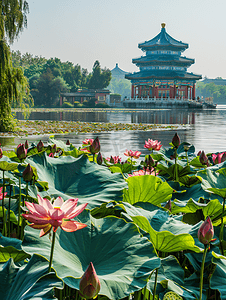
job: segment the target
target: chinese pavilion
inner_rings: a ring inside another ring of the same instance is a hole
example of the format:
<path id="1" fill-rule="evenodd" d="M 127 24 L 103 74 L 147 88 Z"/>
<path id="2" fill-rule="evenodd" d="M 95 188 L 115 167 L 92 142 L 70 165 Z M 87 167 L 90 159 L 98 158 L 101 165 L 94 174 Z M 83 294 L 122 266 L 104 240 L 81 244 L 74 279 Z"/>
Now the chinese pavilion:
<path id="1" fill-rule="evenodd" d="M 131 98 L 155 98 L 188 99 L 195 99 L 195 82 L 203 77 L 202 76 L 187 72 L 187 68 L 194 64 L 195 60 L 182 56 L 180 54 L 188 48 L 188 44 L 184 43 L 173 38 L 166 32 L 165 25 L 163 22 L 162 25 L 161 32 L 151 40 L 139 44 L 138 47 L 145 52 L 145 55 L 141 57 L 133 59 L 132 62 L 141 70 L 138 72 L 125 74 L 125 78 L 131 80 L 132 85 L 131 94 Z"/>

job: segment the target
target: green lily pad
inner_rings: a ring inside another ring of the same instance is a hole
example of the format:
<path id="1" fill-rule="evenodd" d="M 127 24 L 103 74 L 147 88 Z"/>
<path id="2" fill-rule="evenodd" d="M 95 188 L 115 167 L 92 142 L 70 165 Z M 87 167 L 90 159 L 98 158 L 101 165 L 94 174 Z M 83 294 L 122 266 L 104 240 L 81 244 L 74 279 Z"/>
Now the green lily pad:
<path id="1" fill-rule="evenodd" d="M 122 199 L 122 190 L 128 185 L 121 174 L 112 174 L 106 167 L 100 166 L 95 163 L 91 163 L 85 155 L 77 159 L 70 156 L 65 156 L 54 159 L 49 157 L 44 153 L 41 154 L 36 155 L 26 159 L 26 163 L 29 163 L 36 168 L 40 181 L 47 181 L 49 190 L 41 193 L 42 196 L 48 195 L 52 197 L 56 197 L 60 196 L 64 199 L 73 198 L 78 198 L 80 203 L 88 203 L 88 207 L 92 209 L 93 208 L 111 200 L 115 200 L 118 201 Z"/>
<path id="2" fill-rule="evenodd" d="M 142 176 L 138 176 L 130 177 L 127 180 L 129 188 L 124 190 L 123 201 L 127 202 L 131 204 L 134 204 L 138 202 L 148 202 L 153 204 L 154 205 L 159 205 L 164 202 L 167 202 L 172 197 L 173 189 L 171 188 L 167 182 L 163 182 L 160 178 L 150 175 L 146 175 Z"/>
<path id="3" fill-rule="evenodd" d="M 195 245 L 195 243 L 194 239 L 190 234 L 184 233 L 176 235 L 168 231 L 162 231 L 158 232 L 153 229 L 148 220 L 148 219 L 142 216 L 135 216 L 137 217 L 132 217 L 133 221 L 143 230 L 149 233 L 150 235 L 150 239 L 154 246 L 158 251 L 165 252 L 174 252 L 186 250 L 191 250 L 198 253 L 202 251 L 200 248 Z"/>
<path id="4" fill-rule="evenodd" d="M 126 223 L 124 220 L 113 217 L 109 217 L 102 219 L 94 219 L 87 211 L 83 211 L 77 218 L 80 222 L 87 224 L 87 227 L 72 233 L 63 232 L 59 227 L 56 233 L 56 239 L 53 260 L 53 267 L 66 284 L 78 290 L 79 288 L 79 281 L 90 262 L 92 262 L 100 280 L 101 286 L 100 294 L 105 295 L 110 299 L 120 299 L 125 297 L 135 291 L 139 290 L 145 286 L 148 278 L 152 271 L 160 266 L 160 260 L 156 255 L 152 245 L 147 238 L 140 236 L 137 226 L 131 223 Z M 24 240 L 22 244 L 22 249 L 30 254 L 37 253 L 49 258 L 51 245 L 49 236 L 39 237 L 39 231 L 26 226 Z"/>
<path id="5" fill-rule="evenodd" d="M 1 280 L 0 290 L 1 300 L 31 300 L 31 299 L 35 300 L 40 299 L 44 300 L 55 299 L 53 295 L 53 288 L 56 287 L 62 289 L 63 287 L 63 281 L 56 277 L 55 272 L 48 273 L 48 267 L 49 263 L 45 258 L 34 254 L 27 264 L 19 268 L 13 262 L 12 258 L 8 260 L 5 264 L 0 264 L 0 282 Z"/>

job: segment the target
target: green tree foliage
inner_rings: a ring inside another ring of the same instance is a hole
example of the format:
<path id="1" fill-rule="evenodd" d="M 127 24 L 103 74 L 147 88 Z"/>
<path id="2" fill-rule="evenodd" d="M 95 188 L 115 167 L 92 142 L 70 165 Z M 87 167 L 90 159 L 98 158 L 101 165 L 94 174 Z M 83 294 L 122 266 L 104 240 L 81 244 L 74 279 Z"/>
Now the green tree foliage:
<path id="1" fill-rule="evenodd" d="M 131 82 L 129 80 L 125 79 L 117 79 L 113 77 L 111 80 L 109 85 L 108 88 L 112 93 L 116 94 L 120 94 L 122 96 L 122 100 L 125 97 L 130 97 L 131 95 Z"/>
<path id="2" fill-rule="evenodd" d="M 29 103 L 27 80 L 26 79 L 21 68 L 12 66 L 12 60 L 9 46 L 7 44 L 6 40 L 7 38 L 11 44 L 27 24 L 27 20 L 26 15 L 28 12 L 28 5 L 27 1 L 19 0 L 5 0 L 0 2 L 0 9 L 1 13 L 0 18 L 0 98 L 0 131 L 6 131 L 13 130 L 14 125 L 13 120 L 11 113 L 11 105 L 15 106 L 19 103 L 23 107 Z M 22 101 L 23 99 L 27 99 L 27 103 Z"/>
<path id="3" fill-rule="evenodd" d="M 97 59 L 94 64 L 92 74 L 89 81 L 88 86 L 89 89 L 101 89 L 105 88 L 109 85 L 111 78 L 111 71 L 108 69 L 101 69 L 101 67 L 99 62 Z"/>
<path id="4" fill-rule="evenodd" d="M 202 96 L 204 98 L 213 97 L 214 102 L 220 104 L 220 103 L 225 104 L 226 102 L 226 85 L 216 85 L 216 84 L 212 82 L 207 84 L 205 84 L 202 82 L 198 82 L 196 86 L 196 95 L 200 97 Z"/>
<path id="5" fill-rule="evenodd" d="M 43 73 L 42 73 L 36 81 L 36 89 L 34 89 L 32 93 L 33 95 L 36 100 L 35 104 L 37 106 L 52 107 L 57 104 L 59 100 L 59 96 L 61 92 L 67 92 L 69 89 L 67 84 L 61 76 L 56 77 L 55 78 L 52 72 L 49 68 Z"/>

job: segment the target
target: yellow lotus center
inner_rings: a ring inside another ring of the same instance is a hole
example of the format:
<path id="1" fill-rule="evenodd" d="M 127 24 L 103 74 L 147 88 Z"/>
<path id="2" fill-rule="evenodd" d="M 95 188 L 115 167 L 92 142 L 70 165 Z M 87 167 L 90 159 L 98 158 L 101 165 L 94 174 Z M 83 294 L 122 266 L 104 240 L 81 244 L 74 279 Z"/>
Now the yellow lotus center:
<path id="1" fill-rule="evenodd" d="M 54 207 L 54 209 L 56 209 L 60 210 L 60 207 Z"/>

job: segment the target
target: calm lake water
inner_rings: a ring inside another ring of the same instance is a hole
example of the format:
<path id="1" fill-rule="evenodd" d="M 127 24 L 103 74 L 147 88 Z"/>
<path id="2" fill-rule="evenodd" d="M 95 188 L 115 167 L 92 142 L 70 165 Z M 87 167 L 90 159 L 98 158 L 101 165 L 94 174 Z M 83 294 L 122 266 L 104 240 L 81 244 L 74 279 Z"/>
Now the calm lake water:
<path id="1" fill-rule="evenodd" d="M 41 112 L 33 112 L 30 116 L 30 120 L 54 120 L 73 121 L 96 122 L 127 123 L 167 124 L 186 124 L 186 129 L 177 130 L 182 142 L 184 141 L 189 142 L 195 146 L 197 152 L 202 149 L 207 153 L 209 152 L 226 151 L 226 105 L 219 105 L 216 110 L 202 110 L 198 111 L 188 110 L 173 110 L 169 109 L 149 110 L 122 110 L 79 112 L 53 112 L 49 111 Z M 122 155 L 126 149 L 139 150 L 144 154 L 149 153 L 144 147 L 144 143 L 147 138 L 160 140 L 164 146 L 168 146 L 172 138 L 176 131 L 158 130 L 156 131 L 145 131 L 141 132 L 133 131 L 106 132 L 98 133 L 101 144 L 101 151 L 105 157 L 112 155 Z M 64 140 L 70 139 L 71 143 L 77 147 L 81 145 L 82 141 L 86 138 L 96 138 L 96 134 L 87 133 L 83 134 L 56 135 L 54 138 Z M 18 143 L 26 141 L 24 138 L 11 138 L 7 140 L 7 138 L 1 139 L 0 137 L 0 141 L 5 149 L 13 149 Z M 47 143 L 48 136 L 33 136 L 28 138 L 29 141 L 36 141 L 40 139 Z M 17 119 L 23 119 L 22 115 L 18 112 Z"/>

